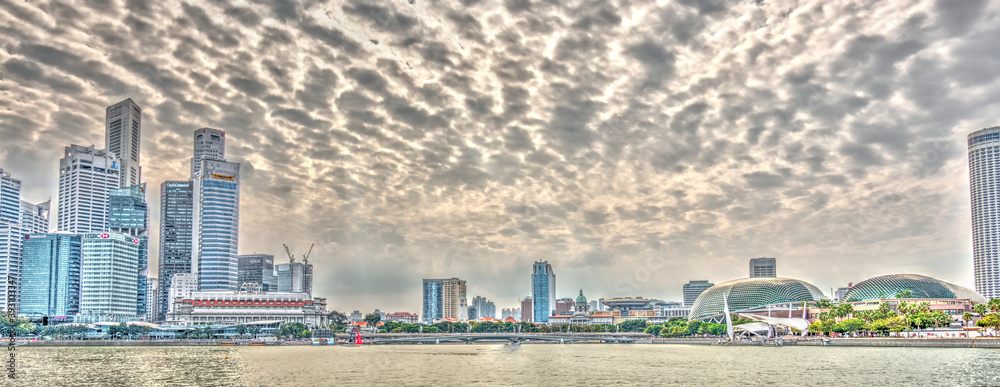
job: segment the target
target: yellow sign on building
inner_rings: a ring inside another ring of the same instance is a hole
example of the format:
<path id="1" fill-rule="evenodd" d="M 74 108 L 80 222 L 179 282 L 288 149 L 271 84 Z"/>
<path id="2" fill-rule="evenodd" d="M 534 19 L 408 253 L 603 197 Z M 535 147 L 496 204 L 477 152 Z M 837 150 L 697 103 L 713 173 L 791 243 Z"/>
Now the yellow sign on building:
<path id="1" fill-rule="evenodd" d="M 214 173 L 210 175 L 215 179 L 219 179 L 233 181 L 235 180 L 234 176 L 227 175 L 215 174 Z"/>

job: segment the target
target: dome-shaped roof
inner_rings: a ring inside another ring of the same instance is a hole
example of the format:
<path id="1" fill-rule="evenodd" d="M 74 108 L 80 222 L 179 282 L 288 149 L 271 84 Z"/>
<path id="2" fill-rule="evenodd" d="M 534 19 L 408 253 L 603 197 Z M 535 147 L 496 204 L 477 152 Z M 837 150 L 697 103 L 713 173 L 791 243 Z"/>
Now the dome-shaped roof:
<path id="1" fill-rule="evenodd" d="M 876 299 L 896 298 L 896 295 L 902 291 L 907 290 L 911 293 L 909 298 L 924 299 L 969 299 L 977 303 L 983 303 L 987 301 L 985 297 L 970 289 L 926 276 L 914 274 L 895 274 L 875 277 L 861 282 L 853 286 L 844 297 L 844 302 L 852 302 Z"/>
<path id="2" fill-rule="evenodd" d="M 689 316 L 689 320 L 699 320 L 712 318 L 724 315 L 724 309 L 723 294 L 727 298 L 730 313 L 746 310 L 779 303 L 804 301 L 814 301 L 824 297 L 823 293 L 815 286 L 806 282 L 794 279 L 784 278 L 744 278 L 718 284 L 707 289 L 697 298 L 693 305 Z"/>
<path id="3" fill-rule="evenodd" d="M 581 289 L 579 294 L 575 301 L 577 303 L 587 303 L 587 299 L 586 298 L 583 294 L 582 289 Z"/>

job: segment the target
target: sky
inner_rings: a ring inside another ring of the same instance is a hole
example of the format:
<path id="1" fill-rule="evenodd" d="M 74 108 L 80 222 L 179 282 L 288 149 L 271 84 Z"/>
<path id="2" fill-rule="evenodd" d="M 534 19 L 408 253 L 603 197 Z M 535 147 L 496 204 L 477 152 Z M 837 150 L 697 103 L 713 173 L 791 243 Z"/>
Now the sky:
<path id="1" fill-rule="evenodd" d="M 726 281 L 747 276 L 750 257 L 776 257 L 778 276 L 805 280 L 825 291 L 882 274 L 917 273 L 968 286 L 973 285 L 966 135 L 1000 123 L 1000 3 L 984 1 L 697 0 L 639 1 L 481 0 L 259 1 L 0 1 L 0 167 L 23 181 L 23 200 L 57 202 L 58 162 L 66 145 L 104 145 L 104 108 L 129 97 L 142 107 L 141 163 L 152 210 L 151 260 L 158 256 L 159 183 L 188 177 L 194 130 L 208 126 L 226 131 L 228 160 L 242 163 L 240 253 L 271 253 L 284 262 L 283 242 L 299 257 L 314 242 L 315 296 L 327 297 L 330 309 L 421 312 L 421 279 L 458 277 L 468 281 L 468 297 L 485 296 L 506 309 L 530 293 L 531 262 L 545 259 L 555 268 L 558 297 L 574 297 L 581 288 L 589 298 L 632 296 L 679 301 L 683 284 L 691 280 Z"/>

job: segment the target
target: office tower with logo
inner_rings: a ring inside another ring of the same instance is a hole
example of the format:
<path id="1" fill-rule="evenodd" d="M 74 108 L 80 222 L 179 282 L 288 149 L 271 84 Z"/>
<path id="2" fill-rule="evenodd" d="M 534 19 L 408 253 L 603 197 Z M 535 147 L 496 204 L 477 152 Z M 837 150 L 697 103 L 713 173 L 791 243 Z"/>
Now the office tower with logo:
<path id="1" fill-rule="evenodd" d="M 86 147 L 74 145 L 65 148 L 64 157 L 60 161 L 57 230 L 75 234 L 94 233 L 101 233 L 108 230 L 108 209 L 109 193 L 111 189 L 119 188 L 120 178 L 118 157 L 104 150 L 98 150 L 93 146 Z"/>
<path id="2" fill-rule="evenodd" d="M 119 158 L 119 187 L 126 187 L 136 185 L 141 182 L 140 152 L 141 120 L 141 109 L 129 98 L 106 108 L 106 143 L 105 149 Z"/>

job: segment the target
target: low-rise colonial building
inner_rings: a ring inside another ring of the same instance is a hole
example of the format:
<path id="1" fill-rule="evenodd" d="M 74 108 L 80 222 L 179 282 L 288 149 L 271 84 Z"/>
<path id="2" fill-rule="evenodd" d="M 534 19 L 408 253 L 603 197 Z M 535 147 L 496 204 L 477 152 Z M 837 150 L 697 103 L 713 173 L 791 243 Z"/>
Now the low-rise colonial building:
<path id="1" fill-rule="evenodd" d="M 304 292 L 223 291 L 208 291 L 206 292 L 194 292 L 190 296 L 174 301 L 173 310 L 167 314 L 168 323 L 176 325 L 226 324 L 235 324 L 258 321 L 298 322 L 310 327 L 329 325 L 326 298 L 311 298 L 309 294 Z"/>

